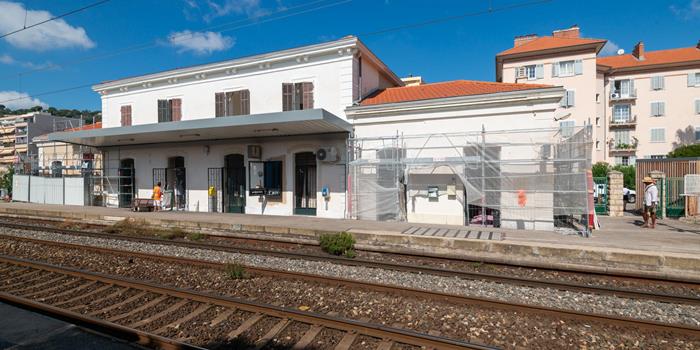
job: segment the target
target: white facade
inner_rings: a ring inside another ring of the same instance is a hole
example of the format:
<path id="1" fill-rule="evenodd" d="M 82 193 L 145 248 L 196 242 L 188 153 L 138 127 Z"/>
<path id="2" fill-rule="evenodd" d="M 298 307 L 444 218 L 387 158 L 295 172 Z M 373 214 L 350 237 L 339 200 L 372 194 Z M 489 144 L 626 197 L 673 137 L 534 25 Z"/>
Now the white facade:
<path id="1" fill-rule="evenodd" d="M 249 114 L 225 117 L 249 120 L 254 124 L 257 115 L 283 112 L 283 83 L 311 83 L 313 87 L 312 105 L 303 108 L 324 109 L 344 121 L 345 108 L 378 89 L 402 85 L 401 81 L 355 37 L 347 37 L 337 41 L 276 52 L 234 60 L 107 82 L 93 87 L 102 97 L 103 129 L 123 128 L 122 108 L 128 106 L 132 129 L 159 123 L 159 100 L 179 99 L 181 121 L 215 118 L 217 112 L 215 94 L 245 90 L 249 93 Z M 287 215 L 298 213 L 334 218 L 345 218 L 345 165 L 347 132 L 298 136 L 273 136 L 257 137 L 254 131 L 244 137 L 208 139 L 196 133 L 197 141 L 184 142 L 188 135 L 185 129 L 182 136 L 167 140 L 154 138 L 149 145 L 125 135 L 117 144 L 103 145 L 106 176 L 119 179 L 122 166 L 133 162 L 134 194 L 139 198 L 150 198 L 154 183 L 159 179 L 158 172 L 173 166 L 172 159 L 182 157 L 184 162 L 178 176 L 185 184 L 186 211 L 229 211 L 220 204 L 226 202 L 218 198 L 217 208 L 210 207 L 209 188 L 220 181 L 211 179 L 211 172 L 225 167 L 225 157 L 231 155 L 242 158 L 245 170 L 244 212 L 254 214 Z M 267 196 L 251 195 L 249 190 L 255 187 L 250 168 L 260 166 L 257 162 L 281 162 L 281 194 Z M 314 155 L 321 148 L 336 150 L 339 159 L 329 162 L 318 160 L 308 168 L 300 169 L 295 162 L 299 154 Z M 316 194 L 304 199 L 304 209 L 315 208 L 297 212 L 299 200 L 296 194 L 299 186 L 314 189 Z M 308 179 L 301 186 L 295 174 L 301 171 L 307 172 Z M 260 155 L 250 155 L 249 146 L 254 146 L 263 151 Z M 225 182 L 216 196 L 228 196 Z M 321 195 L 324 188 L 329 190 L 328 196 Z M 122 129 L 130 130 L 128 124 Z"/>

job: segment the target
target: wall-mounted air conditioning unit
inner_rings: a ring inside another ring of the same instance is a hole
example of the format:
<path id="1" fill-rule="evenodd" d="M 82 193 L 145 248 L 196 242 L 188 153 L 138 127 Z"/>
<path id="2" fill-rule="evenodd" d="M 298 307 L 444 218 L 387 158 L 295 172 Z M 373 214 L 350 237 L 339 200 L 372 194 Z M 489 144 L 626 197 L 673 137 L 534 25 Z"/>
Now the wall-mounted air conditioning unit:
<path id="1" fill-rule="evenodd" d="M 611 96 L 612 99 L 615 99 L 620 98 L 620 94 L 618 93 L 612 93 Z"/>
<path id="2" fill-rule="evenodd" d="M 325 162 L 337 162 L 339 159 L 338 151 L 337 151 L 336 147 L 322 147 L 324 148 L 319 148 L 316 152 L 316 156 L 318 161 Z"/>

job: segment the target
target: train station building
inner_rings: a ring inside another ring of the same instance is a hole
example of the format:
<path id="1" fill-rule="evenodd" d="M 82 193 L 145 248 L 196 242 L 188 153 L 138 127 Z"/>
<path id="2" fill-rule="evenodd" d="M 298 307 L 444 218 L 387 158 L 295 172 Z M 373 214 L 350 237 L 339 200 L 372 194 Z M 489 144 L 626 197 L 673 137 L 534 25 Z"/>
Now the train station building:
<path id="1" fill-rule="evenodd" d="M 93 147 L 102 151 L 102 167 L 84 177 L 84 204 L 129 208 L 136 198 L 150 198 L 154 184 L 160 182 L 165 190 L 168 209 L 187 211 L 307 216 L 536 229 L 551 229 L 588 213 L 586 170 L 590 169 L 590 127 L 561 128 L 558 120 L 570 117 L 558 114 L 558 106 L 566 90 L 553 85 L 458 81 L 428 84 L 416 83 L 406 84 L 357 38 L 350 36 L 335 41 L 253 56 L 105 82 L 92 87 L 102 98 L 103 126 L 99 129 L 52 133 L 49 140 Z M 17 201 L 31 196 L 20 191 L 14 194 Z"/>

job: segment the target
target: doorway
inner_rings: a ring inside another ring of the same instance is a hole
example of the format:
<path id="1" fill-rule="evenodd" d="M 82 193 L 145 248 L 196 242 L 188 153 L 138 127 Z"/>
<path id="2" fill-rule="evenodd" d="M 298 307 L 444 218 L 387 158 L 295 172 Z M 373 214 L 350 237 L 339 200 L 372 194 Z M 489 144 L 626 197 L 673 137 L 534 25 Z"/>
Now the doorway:
<path id="1" fill-rule="evenodd" d="M 130 159 L 122 159 L 118 170 L 119 182 L 119 207 L 131 207 L 133 203 L 133 199 L 135 191 L 135 183 L 134 164 L 134 160 L 129 158 Z"/>
<path id="2" fill-rule="evenodd" d="M 224 199 L 225 211 L 231 213 L 245 213 L 246 197 L 246 188 L 245 175 L 244 156 L 239 154 L 231 154 L 225 156 L 224 176 L 224 186 L 225 190 L 224 195 Z"/>
<path id="3" fill-rule="evenodd" d="M 295 187 L 294 191 L 295 199 L 294 214 L 299 215 L 316 215 L 317 202 L 316 197 L 317 192 L 316 173 L 316 155 L 312 152 L 303 152 L 295 154 Z"/>
<path id="4" fill-rule="evenodd" d="M 173 192 L 175 201 L 174 208 L 183 210 L 187 208 L 187 197 L 186 174 L 185 162 L 184 157 L 180 156 L 168 158 L 168 166 L 166 176 L 166 190 L 172 190 Z"/>

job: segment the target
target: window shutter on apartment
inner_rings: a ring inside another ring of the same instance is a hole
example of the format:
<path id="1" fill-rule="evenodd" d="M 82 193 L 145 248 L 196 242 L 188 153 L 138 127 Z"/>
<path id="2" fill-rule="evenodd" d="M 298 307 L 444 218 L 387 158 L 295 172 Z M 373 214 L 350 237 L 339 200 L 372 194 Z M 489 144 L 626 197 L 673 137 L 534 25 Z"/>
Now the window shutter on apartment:
<path id="1" fill-rule="evenodd" d="M 303 105 L 302 109 L 313 109 L 314 107 L 314 102 L 313 93 L 314 87 L 312 82 L 304 82 L 303 84 L 302 82 L 303 95 L 303 99 L 302 101 Z"/>
<path id="2" fill-rule="evenodd" d="M 130 126 L 132 125 L 131 112 L 131 107 L 130 105 L 126 105 L 121 107 L 121 126 Z"/>
<path id="3" fill-rule="evenodd" d="M 632 96 L 636 96 L 635 86 L 634 83 L 634 79 L 629 79 L 629 95 Z"/>
<path id="4" fill-rule="evenodd" d="M 283 101 L 283 111 L 289 111 L 293 110 L 293 94 L 294 88 L 293 84 L 289 83 L 283 83 L 282 85 Z"/>
<path id="5" fill-rule="evenodd" d="M 559 75 L 559 62 L 554 62 L 552 65 L 552 77 L 558 77 Z"/>
<path id="6" fill-rule="evenodd" d="M 537 79 L 541 79 L 544 78 L 544 68 L 543 64 L 539 64 L 535 66 L 535 74 Z"/>
<path id="7" fill-rule="evenodd" d="M 657 116 L 658 114 L 658 107 L 657 103 L 653 102 L 651 104 L 651 115 L 653 116 Z"/>
<path id="8" fill-rule="evenodd" d="M 658 115 L 660 116 L 664 116 L 665 114 L 665 103 L 663 102 L 658 102 Z"/>
<path id="9" fill-rule="evenodd" d="M 662 76 L 653 76 L 651 82 L 652 82 L 651 87 L 652 90 L 663 90 L 664 88 L 664 77 Z"/>
<path id="10" fill-rule="evenodd" d="M 171 121 L 179 121 L 182 119 L 181 106 L 181 99 L 173 99 L 168 102 L 170 102 L 171 114 Z"/>
<path id="11" fill-rule="evenodd" d="M 574 69 L 575 75 L 579 75 L 583 74 L 583 69 L 582 60 L 575 60 L 574 65 Z"/>
<path id="12" fill-rule="evenodd" d="M 700 100 L 695 100 L 695 112 L 696 114 L 700 114 Z"/>
<path id="13" fill-rule="evenodd" d="M 567 91 L 566 92 L 567 106 L 570 107 L 575 105 L 575 91 L 571 90 L 569 90 Z"/>
<path id="14" fill-rule="evenodd" d="M 225 94 L 223 93 L 215 93 L 215 115 L 216 117 L 220 117 L 224 116 L 225 108 L 225 104 L 224 100 L 225 98 Z"/>

